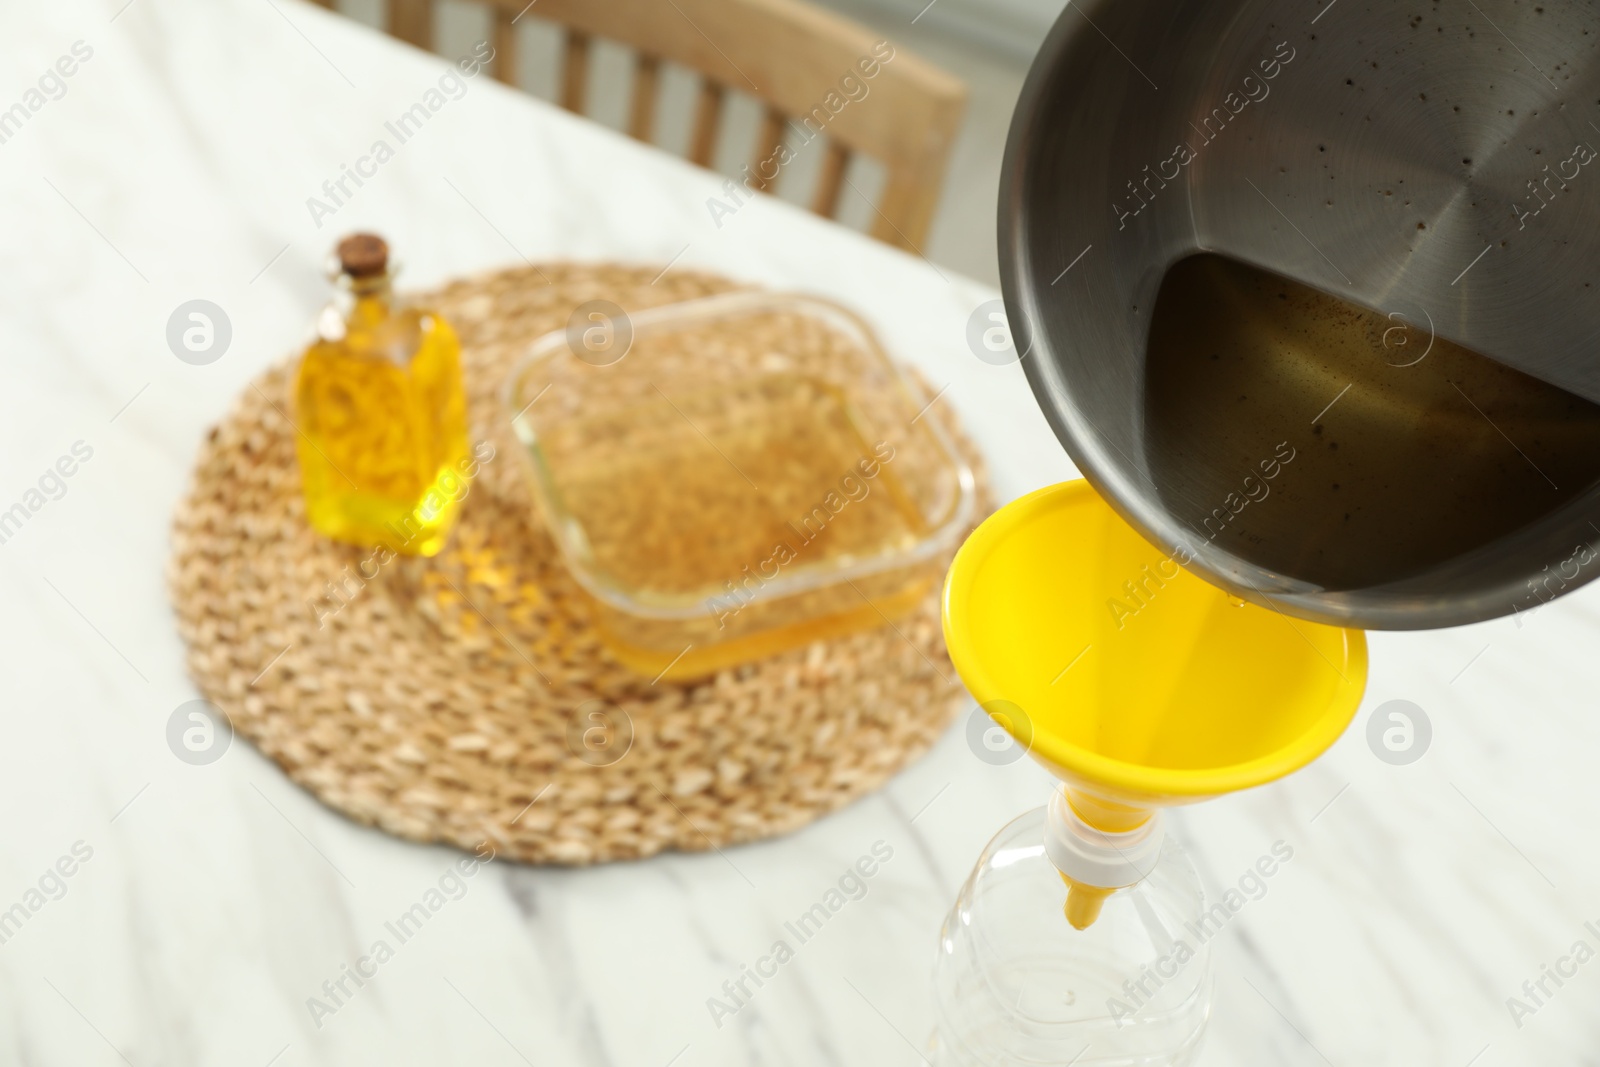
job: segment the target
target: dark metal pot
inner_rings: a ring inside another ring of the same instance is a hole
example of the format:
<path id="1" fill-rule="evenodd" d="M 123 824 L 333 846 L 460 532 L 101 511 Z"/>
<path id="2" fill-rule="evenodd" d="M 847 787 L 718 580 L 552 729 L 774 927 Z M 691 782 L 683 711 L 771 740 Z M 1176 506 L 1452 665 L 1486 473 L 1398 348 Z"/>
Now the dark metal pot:
<path id="1" fill-rule="evenodd" d="M 1242 0 L 1073 0 L 1041 47 L 1013 117 L 1002 180 L 998 236 L 1007 315 L 1035 395 L 1059 438 L 1089 480 L 1147 538 L 1231 593 L 1311 619 L 1384 630 L 1456 625 L 1531 609 L 1600 575 L 1600 155 L 1600 12 L 1590 3 L 1489 0 Z"/>

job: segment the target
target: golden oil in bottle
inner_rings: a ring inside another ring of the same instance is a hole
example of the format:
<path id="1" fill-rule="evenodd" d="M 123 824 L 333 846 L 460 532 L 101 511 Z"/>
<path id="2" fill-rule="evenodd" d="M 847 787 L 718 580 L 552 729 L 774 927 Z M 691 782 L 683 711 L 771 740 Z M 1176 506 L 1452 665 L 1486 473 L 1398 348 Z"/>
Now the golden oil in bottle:
<path id="1" fill-rule="evenodd" d="M 303 354 L 295 384 L 297 443 L 308 521 L 319 533 L 339 541 L 384 546 L 400 554 L 432 556 L 442 548 L 465 493 L 469 451 L 458 339 L 446 321 L 435 312 L 394 303 L 387 245 L 381 238 L 358 233 L 338 245 L 340 297 L 319 322 L 318 338 Z"/>

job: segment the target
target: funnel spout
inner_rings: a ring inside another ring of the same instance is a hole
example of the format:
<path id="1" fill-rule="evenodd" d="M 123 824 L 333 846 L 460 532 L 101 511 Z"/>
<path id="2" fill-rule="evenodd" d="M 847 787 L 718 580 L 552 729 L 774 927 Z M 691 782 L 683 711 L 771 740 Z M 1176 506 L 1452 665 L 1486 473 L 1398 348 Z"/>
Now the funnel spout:
<path id="1" fill-rule="evenodd" d="M 1098 831 L 1104 839 L 1103 843 L 1116 847 L 1115 841 L 1148 825 L 1154 816 L 1153 810 L 1111 800 L 1080 789 L 1067 787 L 1062 790 L 1066 809 L 1092 831 Z M 1105 900 L 1118 888 L 1075 879 L 1063 870 L 1060 876 L 1069 889 L 1063 912 L 1068 921 L 1076 930 L 1085 930 L 1098 918 Z"/>
<path id="2" fill-rule="evenodd" d="M 1094 886 L 1076 882 L 1065 873 L 1061 873 L 1062 881 L 1068 886 L 1068 894 L 1063 910 L 1068 921 L 1076 930 L 1085 930 L 1094 923 L 1099 916 L 1104 902 L 1115 890 L 1111 888 Z"/>
<path id="3" fill-rule="evenodd" d="M 1069 787 L 1065 790 L 1067 802 L 1074 813 L 1092 828 L 1108 834 L 1118 834 L 1131 832 L 1146 824 L 1154 816 L 1151 809 L 1103 798 L 1080 788 Z"/>
<path id="4" fill-rule="evenodd" d="M 1046 853 L 1069 890 L 1063 907 L 1067 920 L 1075 929 L 1085 930 L 1097 919 L 1105 900 L 1116 890 L 1137 884 L 1155 867 L 1164 837 L 1161 824 L 1154 811 L 1144 810 L 1142 820 L 1132 829 L 1112 832 L 1090 824 L 1077 809 L 1078 796 L 1064 787 L 1055 791 L 1046 816 Z"/>

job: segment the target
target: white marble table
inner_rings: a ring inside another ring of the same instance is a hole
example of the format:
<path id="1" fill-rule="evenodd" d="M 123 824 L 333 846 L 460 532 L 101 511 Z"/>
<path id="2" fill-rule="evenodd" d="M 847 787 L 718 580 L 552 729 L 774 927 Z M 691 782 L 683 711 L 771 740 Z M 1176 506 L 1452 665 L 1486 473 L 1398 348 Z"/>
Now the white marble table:
<path id="1" fill-rule="evenodd" d="M 318 230 L 305 203 L 435 81 L 444 64 L 294 0 L 70 0 L 6 8 L 0 109 L 19 101 L 61 57 L 92 50 L 0 144 L 0 203 L 4 203 L 0 512 L 21 501 L 29 515 L 0 545 L 5 711 L 0 757 L 0 911 L 21 902 L 28 918 L 0 944 L 0 1064 L 618 1064 L 911 1064 L 932 1023 L 928 980 L 937 924 L 980 847 L 1009 817 L 1044 800 L 1046 779 L 1026 761 L 998 768 L 975 759 L 958 728 L 884 791 L 792 837 L 736 850 L 568 872 L 493 864 L 319 1028 L 305 1005 L 458 858 L 354 826 L 315 803 L 243 743 L 209 767 L 180 763 L 164 738 L 173 708 L 192 697 L 163 585 L 169 518 L 201 436 L 253 374 L 300 343 L 325 294 L 319 268 L 332 235 L 365 224 L 391 235 L 418 286 L 520 259 L 615 259 L 711 268 L 756 283 L 818 292 L 861 309 L 897 353 L 921 366 L 965 417 L 1007 497 L 1073 475 L 1017 370 L 977 361 L 963 338 L 969 313 L 994 293 L 778 203 L 754 202 L 716 228 L 704 206 L 719 180 L 478 76 Z M 1374 635 L 1372 681 L 1357 727 L 1318 763 L 1286 782 L 1179 813 L 1174 822 L 1214 891 L 1231 884 L 1278 838 L 1295 856 L 1219 939 L 1217 1006 L 1204 1064 L 1477 1065 L 1591 1062 L 1600 1043 L 1600 961 L 1586 964 L 1518 1027 L 1505 1002 L 1581 939 L 1600 949 L 1600 860 L 1591 842 L 1599 818 L 1600 587 L 1524 618 L 1434 634 Z M 895 849 L 863 900 L 850 905 L 735 1017 L 716 1027 L 705 1003 L 876 840 Z M 1362 727 L 1380 702 L 1413 700 L 1431 716 L 1434 742 L 1420 763 L 1390 767 L 1369 750 Z M 221 305 L 233 325 L 230 350 L 209 366 L 180 362 L 165 343 L 168 315 L 197 297 Z M 59 481 L 45 474 L 75 448 L 93 453 Z"/>

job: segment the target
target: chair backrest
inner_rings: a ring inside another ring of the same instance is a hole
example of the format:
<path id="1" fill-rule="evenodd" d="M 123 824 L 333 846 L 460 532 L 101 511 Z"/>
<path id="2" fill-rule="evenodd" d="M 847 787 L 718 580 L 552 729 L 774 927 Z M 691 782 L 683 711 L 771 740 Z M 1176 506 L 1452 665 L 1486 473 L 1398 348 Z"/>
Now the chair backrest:
<path id="1" fill-rule="evenodd" d="M 772 192 L 781 173 L 790 131 L 803 146 L 817 139 L 825 152 L 811 196 L 812 211 L 834 218 L 853 152 L 881 162 L 885 177 L 871 232 L 876 238 L 920 253 L 939 197 L 950 149 L 964 108 L 966 90 L 961 81 L 906 51 L 883 43 L 868 28 L 798 0 L 480 0 L 492 12 L 495 77 L 512 85 L 516 68 L 516 24 L 524 15 L 559 24 L 565 32 L 559 103 L 574 112 L 584 112 L 591 42 L 597 37 L 621 43 L 635 52 L 628 132 L 649 142 L 654 129 L 662 61 L 696 71 L 700 84 L 688 154 L 692 162 L 709 167 L 717 144 L 726 93 L 729 89 L 751 94 L 765 107 L 749 173 L 751 187 Z M 386 0 L 390 34 L 432 51 L 435 0 Z"/>

